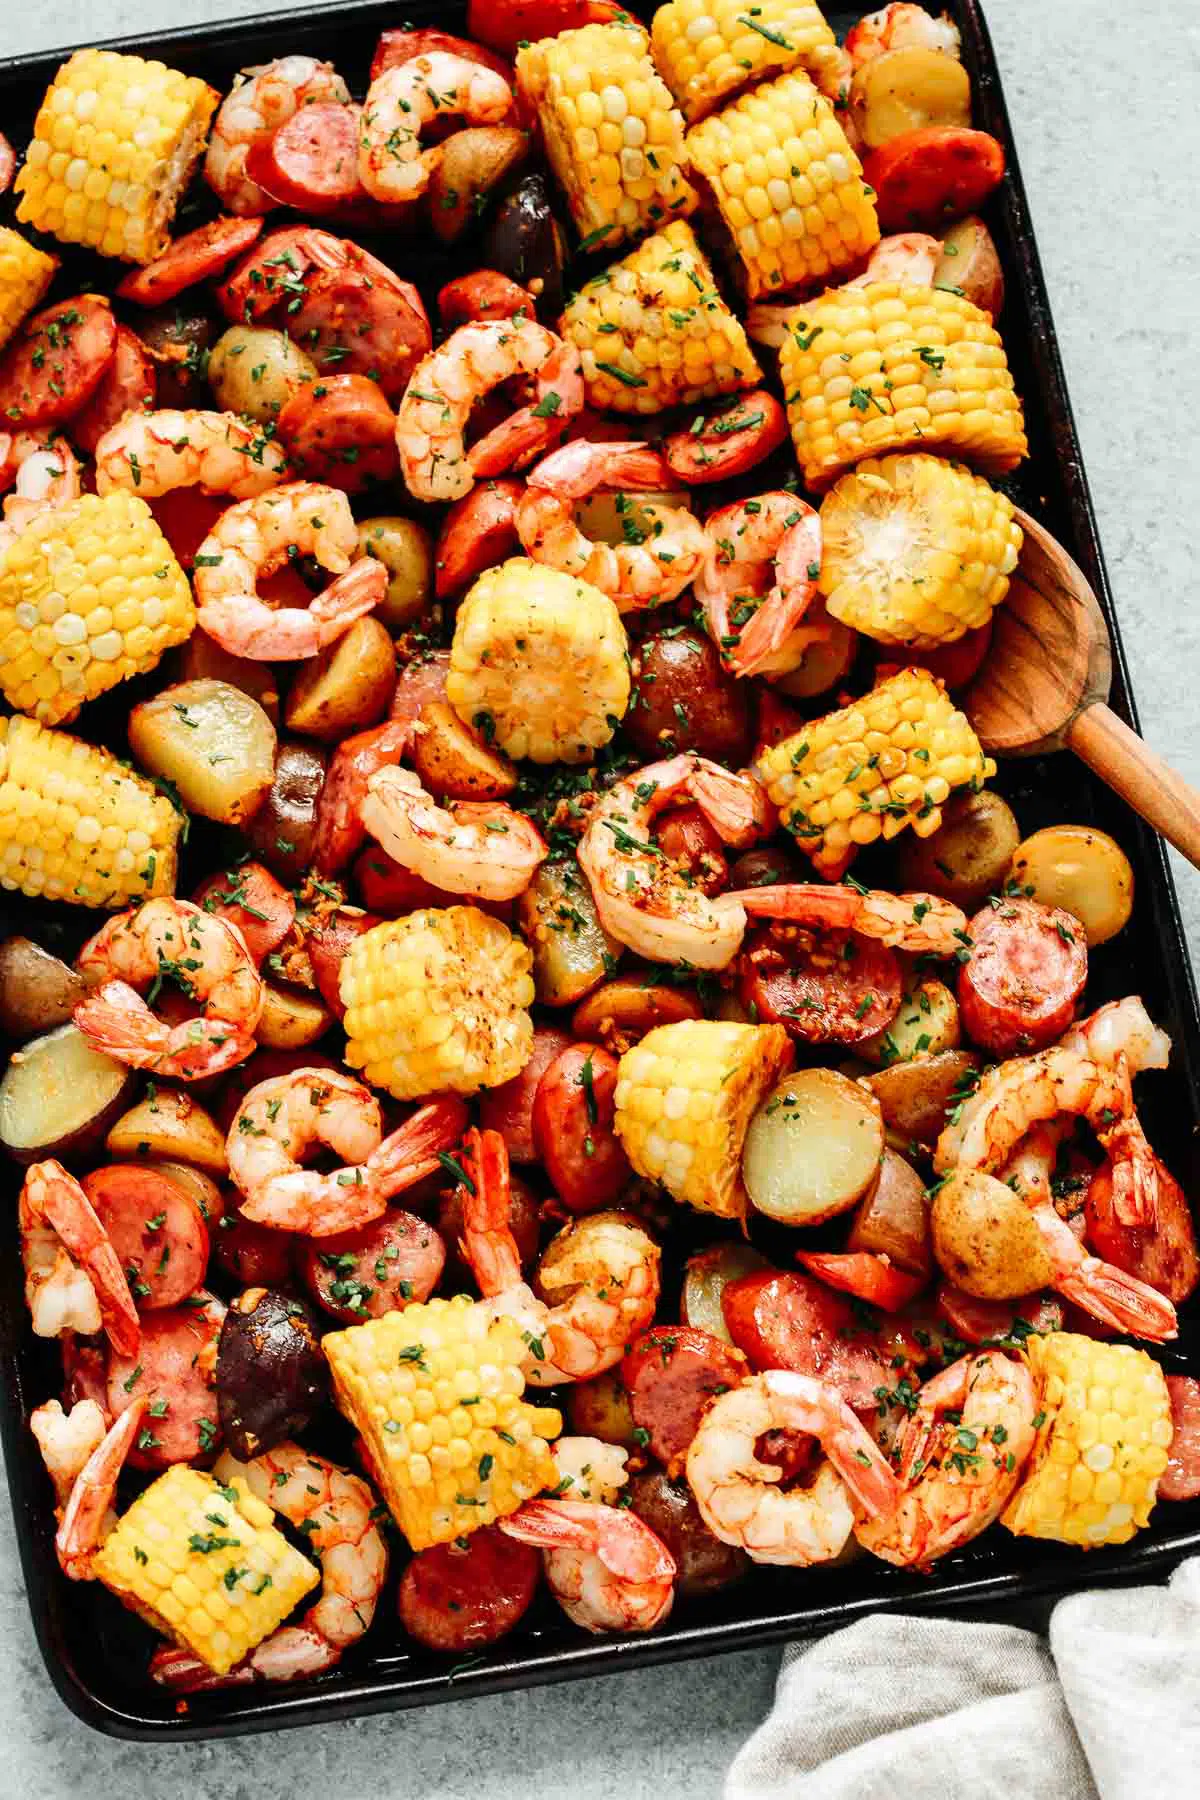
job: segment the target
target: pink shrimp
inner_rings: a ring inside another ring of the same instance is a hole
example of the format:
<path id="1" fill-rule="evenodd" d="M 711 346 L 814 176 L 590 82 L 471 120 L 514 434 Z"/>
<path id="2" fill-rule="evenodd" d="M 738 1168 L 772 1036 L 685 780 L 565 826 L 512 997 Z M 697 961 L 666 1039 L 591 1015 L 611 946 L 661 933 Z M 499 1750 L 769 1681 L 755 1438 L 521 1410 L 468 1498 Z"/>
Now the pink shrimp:
<path id="1" fill-rule="evenodd" d="M 835 884 L 797 883 L 773 885 L 727 893 L 723 898 L 738 901 L 749 916 L 808 925 L 831 930 L 851 930 L 909 953 L 951 957 L 966 940 L 967 917 L 957 906 L 936 896 L 918 892 L 899 894 Z"/>
<path id="2" fill-rule="evenodd" d="M 59 1337 L 67 1331 L 93 1333 L 102 1327 L 120 1354 L 134 1355 L 140 1340 L 140 1323 L 129 1285 L 112 1242 L 79 1183 L 54 1158 L 29 1165 L 18 1200 L 18 1219 L 25 1278 L 25 1296 L 36 1336 Z"/>
<path id="3" fill-rule="evenodd" d="M 500 1529 L 508 1536 L 543 1549 L 548 1585 L 570 1620 L 593 1633 L 613 1631 L 650 1631 L 671 1612 L 677 1564 L 666 1546 L 634 1512 L 603 1504 L 576 1500 L 536 1499 L 525 1503 L 516 1513 L 500 1521 Z"/>
<path id="4" fill-rule="evenodd" d="M 94 1580 L 92 1564 L 111 1506 L 117 1480 L 139 1433 L 147 1401 L 145 1396 L 139 1396 L 123 1411 L 85 1463 L 75 1481 L 62 1515 L 55 1541 L 56 1552 L 63 1571 L 73 1580 Z"/>
<path id="5" fill-rule="evenodd" d="M 803 619 L 816 594 L 822 551 L 821 516 L 803 500 L 781 490 L 722 508 L 707 519 L 704 527 L 709 543 L 708 554 L 694 582 L 710 634 L 728 668 L 738 676 L 782 674 L 796 667 L 808 648 L 831 635 L 829 623 L 805 624 Z"/>

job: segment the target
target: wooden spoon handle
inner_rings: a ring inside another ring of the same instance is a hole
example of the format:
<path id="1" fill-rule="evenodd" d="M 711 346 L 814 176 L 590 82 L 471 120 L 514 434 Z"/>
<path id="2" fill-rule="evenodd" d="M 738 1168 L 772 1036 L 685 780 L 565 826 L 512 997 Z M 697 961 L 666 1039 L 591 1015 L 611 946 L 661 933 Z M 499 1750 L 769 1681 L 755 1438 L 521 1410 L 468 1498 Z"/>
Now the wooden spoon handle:
<path id="1" fill-rule="evenodd" d="M 1196 867 L 1200 869 L 1200 793 L 1182 778 L 1103 702 L 1091 705 L 1078 715 L 1067 732 L 1067 744 L 1082 760 Z"/>

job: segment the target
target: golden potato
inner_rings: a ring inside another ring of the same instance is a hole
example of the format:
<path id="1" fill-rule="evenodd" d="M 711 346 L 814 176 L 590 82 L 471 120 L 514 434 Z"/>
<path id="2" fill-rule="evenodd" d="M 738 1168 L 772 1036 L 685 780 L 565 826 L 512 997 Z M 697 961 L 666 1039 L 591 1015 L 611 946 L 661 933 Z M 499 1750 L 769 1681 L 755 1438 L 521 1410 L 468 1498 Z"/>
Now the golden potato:
<path id="1" fill-rule="evenodd" d="M 953 1173 L 940 1185 L 933 1199 L 930 1222 L 934 1255 L 941 1269 L 955 1285 L 978 1298 L 1001 1300 L 1020 1298 L 1050 1284 L 1052 1267 L 1032 1211 L 1006 1183 L 978 1170 Z"/>
<path id="2" fill-rule="evenodd" d="M 387 629 L 373 614 L 357 619 L 337 641 L 299 666 L 287 698 L 284 721 L 290 730 L 333 744 L 378 722 L 387 711 L 396 682 L 395 652 Z"/>
<path id="3" fill-rule="evenodd" d="M 1124 927 L 1133 911 L 1134 877 L 1128 858 L 1111 836 L 1092 827 L 1064 825 L 1045 828 L 1022 841 L 1013 856 L 1010 878 L 1031 897 L 1046 906 L 1064 908 L 1082 922 L 1090 949 L 1106 942 Z"/>
<path id="4" fill-rule="evenodd" d="M 429 185 L 429 213 L 435 233 L 444 242 L 454 242 L 479 214 L 481 203 L 529 153 L 529 134 L 510 126 L 482 126 L 459 129 L 446 140 Z"/>
<path id="5" fill-rule="evenodd" d="M 970 301 L 995 319 L 1002 310 L 1004 298 L 1004 276 L 998 252 L 987 226 L 976 215 L 969 215 L 954 224 L 944 235 L 942 253 L 935 268 L 933 285 L 957 288 Z"/>
<path id="6" fill-rule="evenodd" d="M 769 1217 L 790 1225 L 814 1225 L 852 1208 L 877 1177 L 884 1148 L 884 1124 L 878 1101 L 866 1088 L 828 1068 L 808 1068 L 786 1075 L 751 1119 L 743 1150 L 742 1173 L 752 1205 Z"/>
<path id="7" fill-rule="evenodd" d="M 208 1113 L 185 1091 L 150 1084 L 145 1097 L 115 1121 L 106 1138 L 106 1147 L 114 1157 L 132 1159 L 151 1156 L 182 1162 L 221 1176 L 226 1172 L 225 1136 Z"/>
<path id="8" fill-rule="evenodd" d="M 876 148 L 905 133 L 931 126 L 969 126 L 971 115 L 970 81 L 964 66 L 951 54 L 922 46 L 913 45 L 886 51 L 858 68 L 851 83 L 850 113 L 867 148 Z"/>
<path id="9" fill-rule="evenodd" d="M 377 515 L 361 521 L 359 528 L 359 551 L 382 562 L 390 577 L 386 594 L 376 607 L 373 615 L 392 631 L 399 632 L 414 624 L 427 609 L 433 594 L 434 557 L 432 539 L 428 531 L 415 521 L 393 515 Z"/>
<path id="10" fill-rule="evenodd" d="M 316 994 L 303 994 L 266 982 L 265 987 L 264 1007 L 255 1033 L 258 1043 L 265 1048 L 280 1050 L 300 1049 L 315 1043 L 332 1024 L 332 1015 Z"/>
<path id="11" fill-rule="evenodd" d="M 222 823 L 239 826 L 253 815 L 273 782 L 276 732 L 264 708 L 242 691 L 220 680 L 201 679 L 171 686 L 133 709 L 127 733 L 134 757 L 144 769 L 173 782 L 185 807 Z"/>
<path id="12" fill-rule="evenodd" d="M 1020 841 L 1020 830 L 1012 810 L 1000 796 L 985 789 L 977 793 L 966 791 L 953 795 L 943 808 L 942 825 L 928 837 L 919 840 L 912 832 L 904 833 L 898 847 L 897 886 L 903 890 L 926 891 L 950 900 L 971 914 L 990 893 L 1000 893 L 1009 874 L 1011 861 Z"/>
<path id="13" fill-rule="evenodd" d="M 437 797 L 479 801 L 504 799 L 513 793 L 517 785 L 517 770 L 509 758 L 489 745 L 442 700 L 422 706 L 409 758 L 424 786 Z"/>
<path id="14" fill-rule="evenodd" d="M 205 632 L 197 627 L 179 652 L 178 675 L 180 681 L 187 682 L 208 679 L 221 681 L 246 694 L 260 705 L 277 728 L 280 714 L 280 696 L 276 670 L 270 663 L 237 656 L 227 651 Z"/>
<path id="15" fill-rule="evenodd" d="M 901 1062 L 859 1078 L 880 1104 L 889 1133 L 894 1133 L 901 1144 L 933 1144 L 946 1123 L 946 1110 L 973 1087 L 979 1058 L 969 1051 L 953 1049 L 921 1057 L 913 1061 Z"/>
<path id="16" fill-rule="evenodd" d="M 207 378 L 219 406 L 224 410 L 244 414 L 261 423 L 271 422 L 298 389 L 317 380 L 316 364 L 281 330 L 240 324 L 227 329 L 210 349 Z"/>
<path id="17" fill-rule="evenodd" d="M 958 1006 L 955 996 L 942 981 L 927 978 L 903 995 L 898 1013 L 889 1026 L 855 1046 L 857 1054 L 877 1067 L 937 1054 L 957 1047 L 961 1037 Z"/>
<path id="18" fill-rule="evenodd" d="M 891 1148 L 885 1149 L 877 1181 L 858 1208 L 846 1245 L 848 1251 L 885 1255 L 900 1268 L 928 1279 L 932 1265 L 929 1224 L 929 1205 L 923 1181 L 908 1161 Z"/>
<path id="19" fill-rule="evenodd" d="M 536 995 L 539 1002 L 553 1007 L 573 1004 L 596 987 L 614 967 L 622 947 L 601 928 L 589 885 L 573 856 L 565 860 L 543 863 L 517 903 L 518 924 L 532 952 Z"/>
<path id="20" fill-rule="evenodd" d="M 827 614 L 823 597 L 817 596 L 806 611 L 806 624 L 826 623 L 830 629 L 830 636 L 808 646 L 803 652 L 796 666 L 784 674 L 770 678 L 770 685 L 789 698 L 808 699 L 824 693 L 847 675 L 857 655 L 859 636 L 855 630 Z"/>

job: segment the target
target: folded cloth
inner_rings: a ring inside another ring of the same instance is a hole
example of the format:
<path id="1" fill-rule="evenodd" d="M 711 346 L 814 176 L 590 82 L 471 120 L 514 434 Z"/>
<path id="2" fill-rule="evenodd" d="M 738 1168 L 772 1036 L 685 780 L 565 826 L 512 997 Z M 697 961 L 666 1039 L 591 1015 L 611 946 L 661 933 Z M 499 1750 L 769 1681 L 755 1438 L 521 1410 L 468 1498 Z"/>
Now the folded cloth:
<path id="1" fill-rule="evenodd" d="M 876 1614 L 822 1640 L 785 1650 L 773 1711 L 735 1759 L 727 1779 L 724 1800 L 1098 1800 L 1152 1800 L 1195 1792 L 1200 1761 L 1200 1558 L 1178 1568 L 1167 1585 L 1081 1593 L 1059 1603 L 1052 1616 L 1048 1644 L 1033 1632 L 1013 1627 L 891 1614 Z"/>

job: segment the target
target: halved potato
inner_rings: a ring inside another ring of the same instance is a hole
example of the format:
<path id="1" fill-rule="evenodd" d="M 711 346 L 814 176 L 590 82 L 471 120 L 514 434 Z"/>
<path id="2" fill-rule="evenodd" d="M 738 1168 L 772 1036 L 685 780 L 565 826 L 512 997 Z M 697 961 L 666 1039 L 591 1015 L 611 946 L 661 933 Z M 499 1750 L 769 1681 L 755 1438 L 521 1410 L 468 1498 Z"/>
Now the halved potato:
<path id="1" fill-rule="evenodd" d="M 176 1160 L 222 1176 L 227 1170 L 224 1135 L 209 1114 L 186 1092 L 149 1083 L 144 1097 L 112 1125 L 106 1138 L 106 1147 L 115 1157 L 128 1160 L 149 1156 Z"/>
<path id="2" fill-rule="evenodd" d="M 880 1105 L 886 1126 L 905 1144 L 933 1145 L 946 1123 L 947 1109 L 972 1088 L 980 1059 L 970 1051 L 952 1049 L 893 1065 L 860 1079 Z"/>
<path id="3" fill-rule="evenodd" d="M 793 1072 L 778 1085 L 750 1122 L 743 1152 L 742 1173 L 752 1205 L 768 1216 L 790 1225 L 813 1225 L 853 1207 L 877 1177 L 884 1148 L 884 1122 L 878 1102 L 867 1089 L 830 1069 L 812 1068 Z"/>
<path id="4" fill-rule="evenodd" d="M 688 490 L 679 488 L 633 493 L 596 493 L 577 502 L 573 509 L 575 522 L 590 541 L 615 545 L 638 540 L 637 534 L 650 531 L 654 518 L 644 510 L 648 507 L 678 508 L 689 509 L 691 502 Z"/>
<path id="5" fill-rule="evenodd" d="M 693 991 L 657 982 L 652 973 L 621 976 L 606 982 L 579 1004 L 572 1018 L 572 1030 L 579 1040 L 602 1042 L 606 1033 L 615 1033 L 628 1043 L 638 1040 L 656 1026 L 704 1017 L 702 1005 Z"/>
<path id="6" fill-rule="evenodd" d="M 423 526 L 412 520 L 392 515 L 377 515 L 361 521 L 359 528 L 359 546 L 361 553 L 381 561 L 388 573 L 388 589 L 372 615 L 393 631 L 401 631 L 413 624 L 425 612 L 433 593 L 434 560 L 431 535 Z"/>
<path id="7" fill-rule="evenodd" d="M 790 698 L 807 699 L 824 693 L 847 675 L 857 655 L 859 636 L 856 631 L 825 613 L 823 598 L 818 596 L 807 610 L 805 623 L 820 623 L 822 614 L 830 629 L 829 635 L 806 648 L 796 666 L 784 674 L 770 677 L 770 686 Z"/>
<path id="8" fill-rule="evenodd" d="M 999 893 L 1010 873 L 1010 864 L 1020 841 L 1020 830 L 1012 810 L 998 794 L 987 791 L 956 793 L 944 806 L 942 824 L 930 836 L 919 840 L 912 831 L 904 834 L 898 849 L 898 885 L 903 889 L 929 892 L 950 900 L 969 913 L 974 911 L 989 893 Z"/>
<path id="9" fill-rule="evenodd" d="M 333 1015 L 316 994 L 301 994 L 266 981 L 264 985 L 264 1005 L 255 1034 L 260 1045 L 269 1049 L 286 1050 L 305 1048 L 318 1040 L 333 1022 Z"/>
<path id="10" fill-rule="evenodd" d="M 144 1164 L 176 1185 L 195 1202 L 210 1232 L 219 1226 L 225 1214 L 226 1206 L 221 1190 L 210 1174 L 190 1164 L 176 1161 L 151 1158 Z"/>
<path id="11" fill-rule="evenodd" d="M 395 651 L 387 629 L 373 614 L 357 619 L 337 641 L 299 666 L 288 696 L 284 720 L 289 730 L 333 744 L 374 724 L 384 717 L 396 683 Z"/>
<path id="12" fill-rule="evenodd" d="M 1064 825 L 1045 828 L 1022 841 L 1014 853 L 1011 869 L 1012 880 L 1041 904 L 1066 909 L 1083 923 L 1090 949 L 1108 941 L 1128 923 L 1133 907 L 1134 876 L 1129 860 L 1111 835 L 1090 827 Z"/>
<path id="13" fill-rule="evenodd" d="M 943 1051 L 957 1048 L 961 1038 L 958 1003 L 952 991 L 940 980 L 926 979 L 903 995 L 899 1010 L 889 1027 L 855 1045 L 856 1054 L 878 1067 L 938 1054 Z"/>
<path id="14" fill-rule="evenodd" d="M 703 1330 L 726 1343 L 734 1343 L 724 1316 L 722 1298 L 725 1287 L 733 1280 L 771 1268 L 768 1259 L 751 1245 L 736 1241 L 727 1241 L 691 1257 L 687 1263 L 680 1304 L 680 1317 L 685 1325 Z"/>
<path id="15" fill-rule="evenodd" d="M 938 1264 L 950 1280 L 964 1291 L 981 1299 L 1016 1299 L 1049 1285 L 1052 1274 L 1051 1264 L 1032 1210 L 1007 1184 L 977 1169 L 951 1174 L 936 1191 L 931 1210 L 932 1245 Z"/>
<path id="16" fill-rule="evenodd" d="M 884 52 L 861 66 L 854 75 L 850 95 L 850 113 L 866 146 L 874 149 L 907 132 L 933 126 L 969 126 L 971 117 L 970 79 L 962 63 L 944 51 L 913 45 Z"/>
<path id="17" fill-rule="evenodd" d="M 85 998 L 87 989 L 83 979 L 66 964 L 33 941 L 22 936 L 13 936 L 0 943 L 0 1030 L 17 1039 L 24 1039 L 51 1030 L 70 1021 L 75 1006 Z"/>
<path id="18" fill-rule="evenodd" d="M 179 651 L 178 678 L 185 683 L 205 679 L 218 680 L 245 693 L 262 707 L 274 725 L 278 724 L 280 709 L 279 685 L 273 664 L 237 656 L 227 651 L 205 632 L 197 628 Z"/>
<path id="19" fill-rule="evenodd" d="M 206 376 L 221 409 L 246 415 L 261 424 L 273 421 L 290 398 L 302 387 L 318 380 L 316 365 L 282 330 L 237 323 L 225 331 L 210 350 Z"/>
<path id="20" fill-rule="evenodd" d="M 457 130 L 444 143 L 429 185 L 429 214 L 436 235 L 446 243 L 458 239 L 477 216 L 483 201 L 529 153 L 529 134 L 509 126 L 478 126 Z"/>
<path id="21" fill-rule="evenodd" d="M 935 268 L 933 285 L 957 288 L 970 301 L 995 319 L 1002 310 L 1004 299 L 1004 277 L 998 252 L 988 229 L 979 216 L 969 215 L 954 224 L 944 235 L 942 253 Z"/>
<path id="22" fill-rule="evenodd" d="M 517 771 L 510 759 L 486 744 L 480 735 L 462 721 L 447 702 L 437 701 L 425 704 L 420 711 L 409 757 L 424 786 L 436 796 L 478 801 L 506 799 L 517 788 Z"/>
<path id="23" fill-rule="evenodd" d="M 128 726 L 129 745 L 142 767 L 173 782 L 185 807 L 224 824 L 240 825 L 254 814 L 272 784 L 277 734 L 264 708 L 242 691 L 221 680 L 201 679 L 170 686 L 133 709 Z"/>
<path id="24" fill-rule="evenodd" d="M 600 925 L 589 885 L 573 857 L 543 864 L 517 902 L 518 924 L 532 952 L 536 997 L 541 1004 L 555 1006 L 573 1004 L 598 985 L 613 968 L 622 948 Z"/>
<path id="25" fill-rule="evenodd" d="M 923 1181 L 911 1164 L 890 1147 L 884 1151 L 878 1180 L 858 1208 L 846 1245 L 847 1251 L 886 1255 L 899 1269 L 928 1278 L 932 1265 L 929 1220 L 929 1203 Z"/>
<path id="26" fill-rule="evenodd" d="M 73 1022 L 35 1039 L 12 1053 L 0 1084 L 0 1144 L 18 1163 L 27 1164 L 46 1157 L 67 1157 L 85 1152 L 101 1140 L 110 1122 L 127 1101 L 133 1082 L 132 1071 L 92 1047 Z"/>
<path id="27" fill-rule="evenodd" d="M 567 1408 L 572 1431 L 584 1437 L 594 1437 L 605 1443 L 620 1445 L 631 1451 L 640 1447 L 637 1431 L 631 1412 L 628 1393 L 621 1381 L 619 1369 L 614 1369 L 587 1380 L 572 1384 L 567 1390 Z"/>

